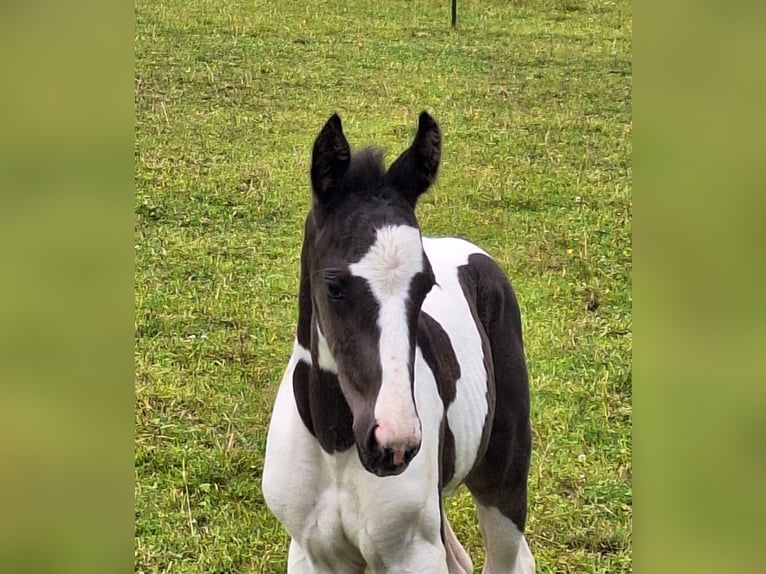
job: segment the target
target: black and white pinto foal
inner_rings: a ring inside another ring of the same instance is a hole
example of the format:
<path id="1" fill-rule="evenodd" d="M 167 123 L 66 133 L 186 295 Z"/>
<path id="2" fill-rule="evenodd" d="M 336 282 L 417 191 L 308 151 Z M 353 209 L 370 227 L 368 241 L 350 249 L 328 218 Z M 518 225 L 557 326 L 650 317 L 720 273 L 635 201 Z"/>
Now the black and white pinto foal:
<path id="1" fill-rule="evenodd" d="M 486 551 L 484 574 L 534 573 L 534 562 L 523 533 L 526 515 L 527 483 L 531 444 L 528 379 L 523 349 L 520 312 L 511 284 L 498 265 L 479 247 L 457 238 L 422 238 L 414 212 L 417 199 L 435 181 L 441 153 L 441 133 L 435 121 L 423 111 L 413 144 L 385 171 L 381 153 L 368 149 L 352 156 L 338 116 L 332 116 L 320 132 L 313 147 L 311 174 L 314 205 L 306 220 L 302 251 L 298 324 L 294 349 L 278 392 L 268 434 L 262 484 L 265 501 L 290 535 L 288 573 L 384 573 L 467 574 L 473 572 L 472 561 L 457 539 L 443 511 L 442 499 L 463 482 L 473 495 Z"/>

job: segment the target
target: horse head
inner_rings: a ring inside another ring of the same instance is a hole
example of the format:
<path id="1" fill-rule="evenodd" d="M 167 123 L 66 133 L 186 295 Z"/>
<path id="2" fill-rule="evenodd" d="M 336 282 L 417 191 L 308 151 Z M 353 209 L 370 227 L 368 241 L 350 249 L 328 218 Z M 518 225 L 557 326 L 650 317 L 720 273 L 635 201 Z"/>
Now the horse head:
<path id="1" fill-rule="evenodd" d="M 431 186 L 437 175 L 441 149 L 441 135 L 438 125 L 426 112 L 422 112 L 414 142 L 385 170 L 381 154 L 370 148 L 352 156 L 339 116 L 333 115 L 318 134 L 313 147 L 311 169 L 313 204 L 307 220 L 302 257 L 303 281 L 308 281 L 311 310 L 311 351 L 314 367 L 335 375 L 352 417 L 353 438 L 363 467 L 382 477 L 402 473 L 421 447 L 421 427 L 414 396 L 414 365 L 418 319 L 423 301 L 434 284 L 434 275 L 425 253 L 414 210 L 419 196 Z"/>

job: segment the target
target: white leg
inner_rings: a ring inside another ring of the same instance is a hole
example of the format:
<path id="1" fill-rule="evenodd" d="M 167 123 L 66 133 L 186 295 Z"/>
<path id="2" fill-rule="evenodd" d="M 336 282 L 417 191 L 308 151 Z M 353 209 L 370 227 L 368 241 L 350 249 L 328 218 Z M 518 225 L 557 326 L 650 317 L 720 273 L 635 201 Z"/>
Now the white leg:
<path id="1" fill-rule="evenodd" d="M 313 574 L 314 570 L 311 566 L 307 556 L 303 549 L 298 545 L 294 539 L 291 539 L 288 556 L 288 566 L 287 570 L 288 574 Z"/>
<path id="2" fill-rule="evenodd" d="M 449 574 L 473 574 L 473 565 L 470 557 L 460 542 L 448 521 L 446 516 L 444 516 L 445 542 L 447 558 L 447 563 Z"/>
<path id="3" fill-rule="evenodd" d="M 288 574 L 364 574 L 364 564 L 360 565 L 354 560 L 342 557 L 342 549 L 337 552 L 330 552 L 330 558 L 323 559 L 319 557 L 315 560 L 310 559 L 308 553 L 292 538 L 289 550 L 288 559 Z"/>
<path id="4" fill-rule="evenodd" d="M 535 562 L 526 539 L 522 534 L 521 544 L 517 558 L 517 572 L 534 574 L 535 570 Z"/>
<path id="5" fill-rule="evenodd" d="M 526 540 L 514 523 L 495 508 L 484 506 L 476 502 L 479 522 L 486 549 L 486 556 L 483 574 L 534 574 L 535 570 L 534 560 Z"/>
<path id="6" fill-rule="evenodd" d="M 410 543 L 405 554 L 397 556 L 390 556 L 384 559 L 380 557 L 370 564 L 370 570 L 372 574 L 451 574 L 447 567 L 447 561 L 444 547 L 441 543 L 433 544 L 421 540 L 417 540 Z"/>

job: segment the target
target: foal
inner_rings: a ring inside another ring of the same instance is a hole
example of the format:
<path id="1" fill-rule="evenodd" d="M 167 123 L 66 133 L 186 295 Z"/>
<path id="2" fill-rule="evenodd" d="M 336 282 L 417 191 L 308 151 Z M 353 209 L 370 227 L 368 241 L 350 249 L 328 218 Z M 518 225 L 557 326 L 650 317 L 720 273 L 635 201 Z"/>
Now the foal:
<path id="1" fill-rule="evenodd" d="M 380 153 L 368 148 L 352 156 L 338 116 L 331 116 L 313 145 L 311 172 L 313 206 L 306 220 L 301 262 L 298 323 L 294 349 L 278 392 L 269 429 L 262 483 L 265 501 L 290 535 L 288 573 L 361 574 L 367 566 L 372 573 L 472 574 L 472 561 L 457 539 L 443 511 L 442 498 L 464 482 L 474 498 L 486 551 L 484 574 L 528 574 L 534 572 L 534 562 L 523 533 L 526 518 L 527 482 L 531 445 L 528 379 L 523 347 L 520 312 L 511 284 L 498 265 L 479 247 L 457 238 L 422 238 L 414 211 L 419 196 L 435 182 L 441 154 L 441 133 L 435 121 L 423 111 L 413 144 L 386 171 Z"/>

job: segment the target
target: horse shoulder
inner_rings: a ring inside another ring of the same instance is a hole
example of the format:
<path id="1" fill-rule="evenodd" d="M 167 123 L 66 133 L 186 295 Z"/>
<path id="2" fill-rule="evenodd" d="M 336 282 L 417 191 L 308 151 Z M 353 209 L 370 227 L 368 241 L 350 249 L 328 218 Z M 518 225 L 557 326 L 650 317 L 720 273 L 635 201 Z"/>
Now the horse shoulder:
<path id="1" fill-rule="evenodd" d="M 491 363 L 491 352 L 485 331 L 477 315 L 476 289 L 470 284 L 469 261 L 474 254 L 486 256 L 485 252 L 472 243 L 456 238 L 424 239 L 424 247 L 436 277 L 436 284 L 428 296 L 423 306 L 423 311 L 432 317 L 446 335 L 459 367 L 459 376 L 450 400 L 444 401 L 447 412 L 445 433 L 451 442 L 448 446 L 454 449 L 454 462 L 452 474 L 445 477 L 445 492 L 451 493 L 472 470 L 486 445 L 488 420 L 492 418 L 494 406 L 489 399 L 494 395 L 494 374 Z"/>
<path id="2" fill-rule="evenodd" d="M 277 393 L 267 436 L 265 458 L 261 483 L 264 499 L 277 517 L 286 527 L 291 536 L 297 535 L 296 530 L 302 529 L 323 486 L 319 472 L 322 453 L 318 442 L 306 427 L 299 413 L 294 390 L 294 377 L 300 374 L 302 362 L 300 353 L 295 351 L 289 361 Z"/>

